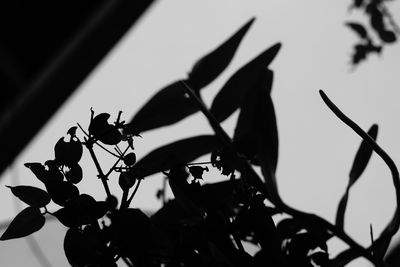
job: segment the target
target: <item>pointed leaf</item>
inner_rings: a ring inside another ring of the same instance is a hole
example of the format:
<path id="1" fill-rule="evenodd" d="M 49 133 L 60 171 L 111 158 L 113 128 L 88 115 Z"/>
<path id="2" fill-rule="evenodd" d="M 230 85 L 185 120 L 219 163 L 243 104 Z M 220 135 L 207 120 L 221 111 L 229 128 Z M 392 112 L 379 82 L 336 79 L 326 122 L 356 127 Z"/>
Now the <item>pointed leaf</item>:
<path id="1" fill-rule="evenodd" d="M 255 18 L 252 18 L 233 35 L 216 49 L 202 58 L 197 62 L 195 64 L 189 76 L 189 83 L 196 89 L 200 89 L 206 86 L 212 81 L 227 67 L 234 55 L 241 41 L 254 21 Z"/>
<path id="2" fill-rule="evenodd" d="M 36 163 L 25 163 L 24 166 L 30 169 L 37 178 L 44 183 L 46 180 L 46 170 L 43 164 L 34 162 Z"/>
<path id="3" fill-rule="evenodd" d="M 260 163 L 262 173 L 266 182 L 269 196 L 267 197 L 272 201 L 277 201 L 278 199 L 275 177 L 278 155 L 278 136 L 275 112 L 272 100 L 269 93 L 272 80 L 262 77 L 258 82 L 257 86 L 247 94 L 241 106 L 241 110 L 239 116 L 234 135 L 234 141 L 237 145 L 239 151 L 246 155 L 251 160 Z"/>
<path id="4" fill-rule="evenodd" d="M 175 123 L 198 111 L 197 107 L 190 98 L 186 96 L 185 90 L 179 80 L 158 91 L 139 111 L 138 111 L 129 124 L 126 125 L 125 132 L 128 133 L 138 133 L 165 126 Z"/>
<path id="5" fill-rule="evenodd" d="M 354 31 L 360 38 L 364 39 L 368 39 L 368 35 L 366 30 L 363 25 L 362 25 L 358 23 L 351 22 L 347 22 L 345 25 Z"/>
<path id="6" fill-rule="evenodd" d="M 340 228 L 344 228 L 344 223 L 345 213 L 348 201 L 349 191 L 351 187 L 358 179 L 361 175 L 365 169 L 368 163 L 373 151 L 371 147 L 367 143 L 364 139 L 361 143 L 354 160 L 349 176 L 349 180 L 347 188 L 345 193 L 341 199 L 339 203 L 336 215 L 336 225 Z M 376 140 L 378 131 L 378 126 L 374 123 L 369 130 L 368 133 L 372 139 Z"/>
<path id="7" fill-rule="evenodd" d="M 34 187 L 30 186 L 15 186 L 17 187 L 6 186 L 9 187 L 14 195 L 27 204 L 34 207 L 43 207 L 50 203 L 50 198 L 47 192 L 39 188 Z"/>
<path id="8" fill-rule="evenodd" d="M 0 240 L 5 240 L 19 238 L 27 236 L 41 229 L 45 223 L 45 218 L 40 212 L 39 208 L 33 207 L 27 207 L 18 214 L 12 221 L 6 230 L 1 237 Z"/>
<path id="9" fill-rule="evenodd" d="M 356 154 L 351 170 L 349 175 L 350 179 L 349 182 L 349 186 L 353 185 L 358 179 L 361 175 L 365 169 L 368 163 L 373 151 L 366 141 L 363 140 Z M 378 125 L 374 124 L 370 128 L 367 133 L 372 139 L 376 140 L 378 132 Z"/>
<path id="10" fill-rule="evenodd" d="M 275 57 L 280 50 L 281 44 L 277 43 L 263 52 L 258 56 L 238 70 L 235 74 L 232 75 L 215 97 L 211 107 L 211 112 L 216 118 L 220 122 L 224 121 L 227 118 L 239 107 L 248 91 L 252 90 L 257 83 L 261 76 L 266 75 L 270 76 L 272 73 L 265 74 L 265 70 Z"/>
<path id="11" fill-rule="evenodd" d="M 161 147 L 149 153 L 135 164 L 134 169 L 139 177 L 145 177 L 161 171 L 167 170 L 177 164 L 182 164 L 190 162 L 201 156 L 210 152 L 219 147 L 220 143 L 216 137 L 211 135 L 203 135 L 177 141 Z"/>

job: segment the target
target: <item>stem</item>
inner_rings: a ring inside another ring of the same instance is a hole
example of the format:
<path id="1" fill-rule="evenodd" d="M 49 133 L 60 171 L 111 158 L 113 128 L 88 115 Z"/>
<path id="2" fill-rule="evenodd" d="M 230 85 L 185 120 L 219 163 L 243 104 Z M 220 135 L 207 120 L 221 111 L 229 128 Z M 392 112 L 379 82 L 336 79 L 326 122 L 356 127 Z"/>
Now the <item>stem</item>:
<path id="1" fill-rule="evenodd" d="M 105 176 L 106 176 L 107 179 L 108 177 L 116 167 L 123 157 L 128 150 L 129 148 L 129 146 L 127 146 L 127 147 L 118 158 L 111 168 L 110 169 Z"/>
<path id="2" fill-rule="evenodd" d="M 227 133 L 225 132 L 216 119 L 211 113 L 205 105 L 203 101 L 198 97 L 192 88 L 190 88 L 188 84 L 184 81 L 180 81 L 189 95 L 196 103 L 202 112 L 206 117 L 212 128 L 217 136 L 220 137 L 221 141 L 225 144 L 230 146 L 232 143 L 231 139 Z"/>
<path id="3" fill-rule="evenodd" d="M 132 193 L 132 194 L 129 198 L 127 202 L 127 206 L 128 208 L 130 204 L 133 199 L 133 198 L 138 190 L 139 187 L 142 180 L 140 179 L 139 179 L 133 192 Z"/>
<path id="4" fill-rule="evenodd" d="M 104 188 L 106 192 L 107 197 L 110 198 L 111 198 L 111 193 L 107 182 L 107 178 L 104 174 L 102 170 L 98 160 L 94 152 L 93 147 L 93 141 L 90 140 L 85 138 L 85 144 L 87 148 L 88 149 L 94 163 L 98 172 L 98 176 L 101 180 Z"/>

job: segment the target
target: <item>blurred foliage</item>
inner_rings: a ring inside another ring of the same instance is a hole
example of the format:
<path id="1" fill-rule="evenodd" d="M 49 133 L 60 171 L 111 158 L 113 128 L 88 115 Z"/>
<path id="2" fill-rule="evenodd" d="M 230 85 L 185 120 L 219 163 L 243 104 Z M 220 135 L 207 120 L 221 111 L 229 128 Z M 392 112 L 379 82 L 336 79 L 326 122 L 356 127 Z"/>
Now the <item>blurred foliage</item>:
<path id="1" fill-rule="evenodd" d="M 352 65 L 357 65 L 361 62 L 366 59 L 368 55 L 375 53 L 380 54 L 385 46 L 396 43 L 400 33 L 400 29 L 393 17 L 390 10 L 387 6 L 393 0 L 353 0 L 350 9 L 352 11 L 361 12 L 366 19 L 368 23 L 350 21 L 346 23 L 346 26 L 350 28 L 358 37 L 358 41 L 354 46 L 351 62 Z"/>

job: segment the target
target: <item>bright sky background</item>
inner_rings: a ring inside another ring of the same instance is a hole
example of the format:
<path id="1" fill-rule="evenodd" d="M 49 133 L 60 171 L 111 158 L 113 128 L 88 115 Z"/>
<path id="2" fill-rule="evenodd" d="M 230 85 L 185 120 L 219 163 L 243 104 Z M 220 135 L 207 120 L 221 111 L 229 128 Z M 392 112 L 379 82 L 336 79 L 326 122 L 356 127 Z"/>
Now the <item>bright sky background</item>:
<path id="1" fill-rule="evenodd" d="M 343 26 L 345 21 L 361 18 L 357 15 L 346 12 L 351 1 L 305 0 L 299 1 L 277 0 L 258 0 L 248 1 L 232 0 L 208 1 L 180 0 L 164 0 L 157 3 L 125 37 L 54 117 L 16 160 L 14 167 L 5 173 L 0 183 L 1 221 L 7 221 L 15 215 L 16 210 L 14 200 L 5 185 L 21 184 L 42 186 L 22 163 L 29 162 L 43 162 L 54 157 L 53 145 L 76 121 L 87 126 L 92 106 L 97 113 L 106 112 L 116 115 L 120 109 L 124 112 L 124 118 L 128 119 L 158 90 L 169 83 L 184 77 L 196 60 L 217 46 L 253 16 L 257 18 L 242 43 L 234 59 L 225 72 L 214 82 L 202 91 L 207 103 L 211 103 L 212 98 L 233 72 L 265 49 L 279 41 L 284 45 L 271 67 L 276 72 L 272 95 L 277 115 L 280 144 L 280 151 L 277 175 L 280 192 L 284 200 L 296 208 L 317 214 L 334 222 L 337 204 L 345 189 L 351 164 L 361 139 L 340 122 L 327 108 L 319 97 L 318 90 L 322 88 L 338 106 L 366 130 L 374 123 L 379 123 L 378 142 L 392 157 L 396 163 L 400 162 L 399 91 L 400 77 L 398 73 L 400 58 L 399 44 L 385 48 L 381 57 L 372 56 L 354 71 L 350 71 L 349 62 L 353 44 L 357 41 L 356 36 Z M 391 217 L 394 209 L 394 194 L 389 170 L 375 154 L 364 174 L 351 191 L 345 226 L 349 234 L 365 246 L 370 245 L 369 225 L 372 224 L 376 236 Z M 135 144 L 138 156 L 143 155 L 159 145 L 185 137 L 212 132 L 202 114 L 196 114 L 176 125 L 145 133 L 142 139 L 137 139 Z M 62 249 L 63 227 L 52 223 L 36 235 L 54 266 L 67 266 Z M 27 245 L 22 241 L 0 242 L 0 262 L 2 266 L 38 266 Z M 136 206 L 149 210 L 160 207 L 154 193 L 161 185 L 161 179 L 154 176 L 145 181 L 135 200 Z M 95 195 L 97 199 L 102 199 L 104 194 L 101 184 L 96 178 L 93 164 L 86 154 L 83 160 L 85 180 L 80 187 L 80 191 Z M 232 133 L 236 115 L 222 125 L 228 132 Z M 400 22 L 400 6 L 397 0 L 391 7 Z M 349 266 L 369 266 L 365 260 L 359 260 Z M 115 179 L 111 190 L 119 196 L 120 190 Z M 336 249 L 341 243 L 333 242 Z"/>

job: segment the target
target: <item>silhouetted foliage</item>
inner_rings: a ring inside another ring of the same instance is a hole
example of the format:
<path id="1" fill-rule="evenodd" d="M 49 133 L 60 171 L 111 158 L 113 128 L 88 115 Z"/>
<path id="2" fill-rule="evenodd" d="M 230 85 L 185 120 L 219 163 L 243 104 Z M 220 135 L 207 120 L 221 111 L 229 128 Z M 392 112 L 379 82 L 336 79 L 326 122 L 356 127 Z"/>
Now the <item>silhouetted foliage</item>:
<path id="1" fill-rule="evenodd" d="M 351 61 L 351 65 L 356 65 L 366 59 L 369 54 L 374 53 L 380 54 L 382 50 L 386 45 L 391 44 L 397 41 L 397 38 L 400 33 L 400 29 L 393 18 L 389 9 L 387 6 L 388 0 L 352 0 L 350 10 L 356 10 L 363 13 L 369 23 L 366 25 L 360 22 L 347 22 L 346 26 L 350 28 L 358 37 L 359 41 L 355 44 Z"/>
<path id="2" fill-rule="evenodd" d="M 54 148 L 54 158 L 43 163 L 28 163 L 24 164 L 42 182 L 45 190 L 28 186 L 10 187 L 12 193 L 30 206 L 17 215 L 0 239 L 4 240 L 26 236 L 40 229 L 45 224 L 45 214 L 52 215 L 68 228 L 64 240 L 64 248 L 67 259 L 72 266 L 116 266 L 116 261 L 121 258 L 129 266 L 342 266 L 358 257 L 365 257 L 377 266 L 381 266 L 390 240 L 399 227 L 400 220 L 396 215 L 369 248 L 364 248 L 351 238 L 343 229 L 345 211 L 350 188 L 362 174 L 374 150 L 382 158 L 392 171 L 394 185 L 399 196 L 398 171 L 390 157 L 375 143 L 378 127 L 374 124 L 367 133 L 343 114 L 321 90 L 321 97 L 331 110 L 363 139 L 350 172 L 349 184 L 338 208 L 335 226 L 319 216 L 297 210 L 289 206 L 280 198 L 275 175 L 278 158 L 278 131 L 271 92 L 273 83 L 273 72 L 268 67 L 282 46 L 278 43 L 267 49 L 233 74 L 218 93 L 209 109 L 202 100 L 200 90 L 217 77 L 230 62 L 240 42 L 253 22 L 253 18 L 223 44 L 196 63 L 187 79 L 175 82 L 156 93 L 138 112 L 128 124 L 121 120 L 121 111 L 113 123 L 109 123 L 110 113 L 95 114 L 92 109 L 90 124 L 87 131 L 78 123 L 84 137 L 80 138 L 76 135 L 77 126 L 68 129 L 67 136 L 59 139 Z M 214 135 L 201 135 L 183 139 L 159 147 L 137 161 L 133 144 L 139 133 L 175 123 L 198 111 L 203 112 L 214 131 Z M 143 180 L 154 173 L 164 173 L 165 186 L 156 195 L 163 200 L 163 207 L 150 216 L 130 205 Z M 79 191 L 78 186 L 82 179 L 87 179 L 79 165 L 84 147 L 89 152 L 105 190 L 106 197 L 102 200 L 97 200 L 85 193 Z M 116 158 L 115 163 L 107 172 L 100 163 L 93 146 L 98 146 Z M 341 239 L 350 247 L 334 258 L 330 256 L 327 241 L 333 237 Z M 219 124 L 231 115 L 236 109 L 240 109 L 235 130 L 231 138 Z M 216 167 L 227 178 L 222 182 L 207 185 L 203 181 L 203 174 Z M 118 197 L 109 190 L 110 175 L 117 175 L 122 194 Z M 175 198 L 168 201 L 165 196 L 165 187 L 167 180 Z M 198 157 L 209 154 L 210 162 L 193 163 Z M 55 212 L 48 211 L 46 207 L 50 200 L 59 206 Z M 357 25 L 350 24 L 361 37 L 366 35 L 365 31 Z M 257 251 L 249 251 L 242 242 L 249 242 L 257 247 Z M 255 171 L 255 167 L 261 167 L 261 176 Z"/>

